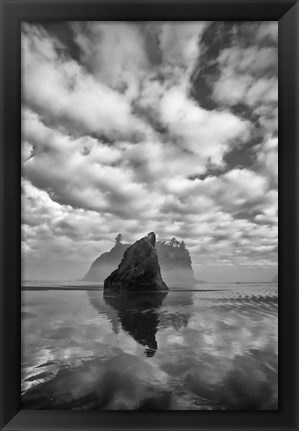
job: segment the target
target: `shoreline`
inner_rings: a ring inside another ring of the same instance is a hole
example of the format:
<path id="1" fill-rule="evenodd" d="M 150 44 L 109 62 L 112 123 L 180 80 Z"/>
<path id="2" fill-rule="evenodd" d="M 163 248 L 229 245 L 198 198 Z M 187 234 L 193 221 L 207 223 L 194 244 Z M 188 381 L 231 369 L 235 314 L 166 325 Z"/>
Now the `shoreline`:
<path id="1" fill-rule="evenodd" d="M 81 287 L 73 286 L 69 287 L 65 286 L 57 287 L 53 286 L 45 287 L 42 286 L 38 287 L 25 286 L 21 286 L 21 291 L 53 291 L 51 290 L 60 291 L 104 291 L 104 287 L 92 286 L 87 286 Z M 175 292 L 223 292 L 232 290 L 227 288 L 223 289 L 185 289 L 173 288 L 168 290 L 152 291 L 126 291 L 114 292 L 117 293 L 159 293 L 168 292 L 166 293 Z"/>

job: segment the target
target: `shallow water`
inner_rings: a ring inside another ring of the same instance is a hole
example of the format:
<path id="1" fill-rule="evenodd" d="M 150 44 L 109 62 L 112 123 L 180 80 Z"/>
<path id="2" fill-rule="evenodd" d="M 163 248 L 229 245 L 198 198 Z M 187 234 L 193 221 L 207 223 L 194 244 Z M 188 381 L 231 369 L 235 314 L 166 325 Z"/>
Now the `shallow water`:
<path id="1" fill-rule="evenodd" d="M 52 290 L 50 285 L 35 284 L 31 289 L 22 291 L 22 400 L 24 409 L 96 409 L 191 410 L 236 410 L 277 409 L 277 335 L 278 329 L 277 284 L 201 285 L 194 291 L 178 290 L 157 294 L 132 293 L 115 296 L 103 295 L 103 290 L 97 290 L 78 285 L 71 290 Z"/>

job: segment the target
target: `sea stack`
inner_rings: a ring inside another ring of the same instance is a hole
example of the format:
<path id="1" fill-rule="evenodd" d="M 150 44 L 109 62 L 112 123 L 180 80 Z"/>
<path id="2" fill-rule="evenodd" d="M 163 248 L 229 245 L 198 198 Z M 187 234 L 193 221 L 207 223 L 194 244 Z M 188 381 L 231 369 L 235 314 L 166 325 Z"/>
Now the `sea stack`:
<path id="1" fill-rule="evenodd" d="M 117 269 L 110 274 L 104 281 L 104 291 L 157 291 L 168 290 L 168 288 L 162 279 L 160 267 L 157 252 L 155 247 L 156 241 L 156 234 L 152 232 L 146 236 L 137 241 L 126 250 L 120 263 Z"/>

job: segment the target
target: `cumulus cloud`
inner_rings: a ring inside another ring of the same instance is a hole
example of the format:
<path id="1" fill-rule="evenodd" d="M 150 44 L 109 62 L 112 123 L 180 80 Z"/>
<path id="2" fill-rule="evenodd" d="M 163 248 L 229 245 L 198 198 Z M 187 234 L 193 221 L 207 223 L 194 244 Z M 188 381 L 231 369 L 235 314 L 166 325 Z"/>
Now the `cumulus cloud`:
<path id="1" fill-rule="evenodd" d="M 24 263 L 32 277 L 38 265 L 49 276 L 53 269 L 63 277 L 71 273 L 72 263 L 78 277 L 82 276 L 97 255 L 111 248 L 116 234 L 122 232 L 126 241 L 131 242 L 153 229 L 162 240 L 174 235 L 186 242 L 196 269 L 211 263 L 220 266 L 240 267 L 275 266 L 277 262 L 277 45 L 276 24 L 241 24 L 230 43 L 219 47 L 215 62 L 219 72 L 211 81 L 211 96 L 214 100 L 214 107 L 207 109 L 200 94 L 196 98 L 193 91 L 194 77 L 202 67 L 207 50 L 203 40 L 211 27 L 207 22 L 162 22 L 132 23 L 73 22 L 60 24 L 71 28 L 72 42 L 78 48 L 78 57 L 72 56 L 67 41 L 59 39 L 59 32 L 49 34 L 42 25 L 24 24 L 22 30 L 22 71 L 23 104 L 22 111 L 23 240 Z M 231 166 L 229 162 L 234 154 L 242 151 L 251 155 L 248 164 Z M 241 112 L 234 108 L 241 103 L 247 108 Z"/>
<path id="2" fill-rule="evenodd" d="M 266 135 L 266 136 L 262 144 L 261 144 L 256 148 L 257 158 L 257 166 L 262 174 L 268 181 L 269 185 L 275 190 L 277 190 L 278 184 L 278 138 L 270 135 Z"/>
<path id="3" fill-rule="evenodd" d="M 63 127 L 73 134 L 109 133 L 109 135 L 124 135 L 136 132 L 142 127 L 142 122 L 132 116 L 130 105 L 124 96 L 101 82 L 92 74 L 88 73 L 84 67 L 69 57 L 57 41 L 42 30 L 26 25 L 22 39 L 23 97 L 24 103 L 42 115 L 45 121 L 49 123 L 54 123 L 56 127 Z"/>
<path id="4" fill-rule="evenodd" d="M 218 56 L 217 61 L 220 73 L 218 78 L 214 84 L 213 91 L 213 96 L 217 101 L 231 105 L 239 103 L 245 103 L 252 107 L 255 107 L 260 104 L 265 105 L 272 102 L 277 102 L 278 93 L 277 76 L 278 61 L 277 48 L 277 25 L 263 23 L 258 26 L 253 24 L 249 30 L 250 38 L 247 38 L 245 44 L 244 37 L 235 38 L 230 46 L 222 50 Z M 271 38 L 271 42 L 267 43 L 268 38 Z M 271 43 L 275 40 L 276 44 Z M 248 46 L 248 39 L 250 43 Z"/>
<path id="5" fill-rule="evenodd" d="M 162 97 L 160 111 L 161 120 L 166 123 L 171 134 L 177 137 L 179 145 L 201 157 L 205 166 L 208 159 L 214 164 L 221 164 L 224 151 L 228 150 L 229 145 L 237 138 L 242 139 L 248 138 L 248 123 L 235 116 L 228 111 L 208 111 L 198 107 L 194 101 L 189 99 L 180 89 L 176 88 L 170 90 Z"/>

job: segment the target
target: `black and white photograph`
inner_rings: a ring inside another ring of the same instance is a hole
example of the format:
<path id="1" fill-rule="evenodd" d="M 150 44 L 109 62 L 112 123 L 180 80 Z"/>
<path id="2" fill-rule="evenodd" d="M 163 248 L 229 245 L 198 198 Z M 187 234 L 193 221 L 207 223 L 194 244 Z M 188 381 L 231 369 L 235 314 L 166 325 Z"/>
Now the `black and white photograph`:
<path id="1" fill-rule="evenodd" d="M 229 411 L 278 410 L 278 21 L 23 21 L 21 27 L 22 98 L 21 103 L 22 280 L 21 285 L 21 402 L 24 410 L 224 410 Z"/>

